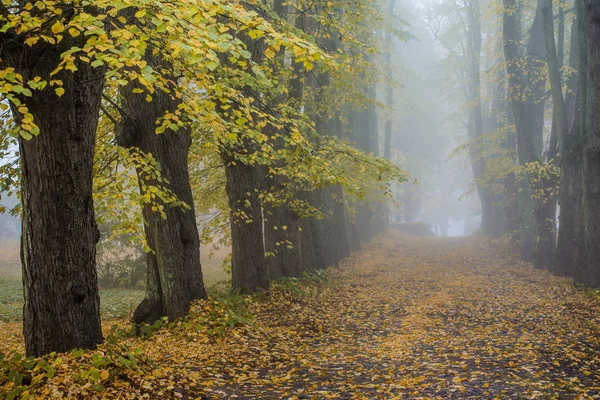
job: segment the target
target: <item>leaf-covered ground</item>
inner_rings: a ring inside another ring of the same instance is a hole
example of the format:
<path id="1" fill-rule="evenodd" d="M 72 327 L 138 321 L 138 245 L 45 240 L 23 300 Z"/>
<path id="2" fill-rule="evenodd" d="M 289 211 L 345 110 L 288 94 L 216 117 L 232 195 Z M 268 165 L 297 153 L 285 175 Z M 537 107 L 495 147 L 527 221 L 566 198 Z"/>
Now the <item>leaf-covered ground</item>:
<path id="1" fill-rule="evenodd" d="M 157 332 L 148 339 L 124 339 L 116 345 L 104 345 L 96 352 L 76 353 L 47 360 L 55 371 L 50 379 L 44 366 L 37 371 L 42 377 L 30 388 L 31 397 L 133 398 L 270 399 L 329 399 L 454 398 L 551 399 L 600 398 L 600 309 L 595 298 L 585 296 L 565 280 L 514 261 L 480 238 L 443 239 L 419 238 L 397 233 L 390 233 L 344 262 L 340 269 L 331 270 L 328 284 L 307 286 L 288 283 L 274 287 L 269 297 L 246 299 L 247 311 L 255 315 L 252 323 L 235 303 L 243 300 L 208 301 L 198 304 L 187 321 Z M 0 352 L 19 350 L 19 335 L 4 333 Z M 127 353 L 139 354 L 134 365 L 127 362 Z M 3 325 L 4 330 L 16 329 L 16 325 Z"/>

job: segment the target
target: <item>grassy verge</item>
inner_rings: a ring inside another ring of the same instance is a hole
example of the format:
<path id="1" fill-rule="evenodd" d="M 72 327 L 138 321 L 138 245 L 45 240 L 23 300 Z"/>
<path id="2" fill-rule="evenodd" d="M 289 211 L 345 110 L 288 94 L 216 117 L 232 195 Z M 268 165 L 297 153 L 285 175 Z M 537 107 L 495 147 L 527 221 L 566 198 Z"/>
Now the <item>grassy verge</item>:
<path id="1" fill-rule="evenodd" d="M 23 296 L 19 255 L 19 240 L 10 240 L 0 240 L 0 322 L 17 322 L 22 321 Z M 101 307 L 101 313 L 103 320 L 128 319 L 132 314 L 135 308 L 143 298 L 145 291 L 138 289 L 130 289 L 119 288 L 115 289 L 100 289 Z M 222 261 L 227 255 L 230 249 L 224 248 L 216 252 L 209 259 L 207 251 L 202 250 L 202 265 L 206 287 L 214 286 L 231 278 L 222 270 Z"/>

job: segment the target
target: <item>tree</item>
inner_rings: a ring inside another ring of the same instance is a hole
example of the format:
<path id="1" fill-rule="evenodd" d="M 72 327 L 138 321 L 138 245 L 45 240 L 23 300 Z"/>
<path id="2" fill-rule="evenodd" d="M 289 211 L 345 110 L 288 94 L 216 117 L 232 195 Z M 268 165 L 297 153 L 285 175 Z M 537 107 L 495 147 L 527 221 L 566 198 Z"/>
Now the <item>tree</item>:
<path id="1" fill-rule="evenodd" d="M 523 88 L 530 87 L 519 67 L 522 56 L 519 46 L 521 39 L 521 31 L 519 15 L 519 8 L 515 0 L 502 0 L 505 8 L 503 19 L 503 38 L 505 58 L 507 63 L 511 100 L 517 133 L 517 151 L 519 164 L 523 166 L 529 163 L 538 163 L 534 134 L 534 119 L 531 114 L 535 111 L 527 107 L 533 103 L 529 101 L 523 101 Z M 520 217 L 520 239 L 521 255 L 524 260 L 532 261 L 534 257 L 534 235 L 535 229 L 534 204 L 529 175 L 524 174 L 517 198 Z"/>
<path id="2" fill-rule="evenodd" d="M 96 130 L 104 81 L 104 69 L 80 60 L 71 61 L 69 69 L 59 67 L 65 64 L 64 53 L 73 47 L 82 47 L 87 38 L 60 35 L 65 28 L 56 8 L 38 8 L 29 2 L 9 8 L 5 5 L 0 6 L 0 17 L 3 27 L 0 39 L 2 44 L 1 59 L 3 93 L 10 102 L 16 124 L 13 134 L 20 134 L 22 225 L 21 250 L 25 302 L 24 309 L 24 332 L 27 355 L 39 356 L 53 351 L 64 352 L 74 347 L 93 348 L 102 341 L 96 268 L 96 244 L 100 237 L 95 221 L 92 193 L 92 164 Z M 32 14 L 40 21 L 50 21 L 26 28 L 25 20 Z M 22 34 L 24 29 L 32 30 L 28 36 Z"/>
<path id="3" fill-rule="evenodd" d="M 171 88 L 170 93 L 160 88 L 154 94 L 151 102 L 146 99 L 147 92 L 138 84 L 130 83 L 121 90 L 122 99 L 120 108 L 123 114 L 117 130 L 116 138 L 119 145 L 133 152 L 139 152 L 152 156 L 160 166 L 160 176 L 158 181 L 152 180 L 142 167 L 136 167 L 141 194 L 155 196 L 154 192 L 148 190 L 148 185 L 164 186 L 183 204 L 171 205 L 148 203 L 143 206 L 145 237 L 149 250 L 146 257 L 147 267 L 146 297 L 133 314 L 133 322 L 151 324 L 164 315 L 173 321 L 186 315 L 193 301 L 207 297 L 200 264 L 200 244 L 188 168 L 188 152 L 192 142 L 190 125 L 165 130 L 162 134 L 157 134 L 158 122 L 168 114 L 176 115 L 182 102 L 176 96 L 176 88 Z M 151 65 L 162 66 L 164 76 L 170 76 L 170 66 L 148 54 L 147 59 Z M 163 213 L 159 213 L 158 207 L 162 209 Z"/>
<path id="4" fill-rule="evenodd" d="M 574 204 L 567 206 L 561 202 L 562 207 L 570 207 L 565 212 L 561 211 L 561 224 L 559 232 L 560 244 L 557 255 L 557 270 L 571 276 L 578 282 L 591 286 L 600 286 L 600 269 L 598 268 L 600 232 L 597 222 L 600 217 L 600 202 L 597 195 L 600 185 L 600 177 L 598 173 L 600 166 L 600 159 L 597 154 L 600 139 L 598 135 L 598 98 L 597 71 L 600 65 L 596 43 L 600 37 L 598 20 L 600 9 L 596 3 L 583 0 L 576 0 L 579 49 L 578 102 L 574 125 L 570 133 L 564 138 L 566 159 L 562 164 L 562 190 L 576 200 Z"/>

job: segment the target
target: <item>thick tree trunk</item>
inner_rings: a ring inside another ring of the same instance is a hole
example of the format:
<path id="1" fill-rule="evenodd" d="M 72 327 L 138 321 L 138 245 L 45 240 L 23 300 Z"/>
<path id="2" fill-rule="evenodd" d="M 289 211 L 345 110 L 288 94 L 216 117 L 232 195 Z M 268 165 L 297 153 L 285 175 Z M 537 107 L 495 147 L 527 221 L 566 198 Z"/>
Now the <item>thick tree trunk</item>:
<path id="1" fill-rule="evenodd" d="M 553 102 L 553 112 L 552 133 L 550 143 L 550 147 L 546 156 L 546 162 L 550 164 L 558 164 L 558 145 L 559 137 L 563 137 L 567 133 L 566 114 L 560 72 L 560 67 L 554 35 L 554 23 L 552 1 L 544 0 L 543 11 L 543 21 L 547 59 Z M 535 216 L 536 220 L 536 233 L 534 247 L 534 266 L 543 269 L 552 269 L 556 247 L 556 215 L 557 199 L 552 190 L 558 183 L 555 177 L 550 176 L 538 182 L 538 188 L 544 195 L 536 200 Z"/>
<path id="2" fill-rule="evenodd" d="M 259 289 L 269 289 L 269 279 L 263 239 L 263 230 L 261 204 L 258 191 L 259 183 L 257 168 L 252 165 L 247 165 L 238 160 L 228 160 L 225 155 L 226 165 L 226 189 L 230 210 L 232 249 L 232 288 L 244 294 L 250 294 L 255 292 Z"/>
<path id="3" fill-rule="evenodd" d="M 579 241 L 578 225 L 580 217 L 581 173 L 580 163 L 581 164 L 580 158 L 581 146 L 579 142 L 580 130 L 578 121 L 576 121 L 568 136 L 564 142 L 561 159 L 561 169 L 559 203 L 560 203 L 559 228 L 555 258 L 553 265 L 553 270 L 556 274 L 571 276 L 574 268 L 573 264 L 577 258 L 578 250 L 580 246 Z"/>
<path id="4" fill-rule="evenodd" d="M 350 255 L 350 246 L 348 240 L 347 233 L 346 220 L 343 201 L 343 193 L 342 188 L 339 184 L 331 188 L 331 206 L 332 212 L 331 221 L 334 243 L 334 258 L 337 263 Z"/>
<path id="5" fill-rule="evenodd" d="M 578 104 L 574 126 L 570 134 L 565 137 L 565 153 L 562 166 L 562 185 L 561 202 L 563 198 L 576 201 L 561 208 L 561 222 L 559 234 L 559 246 L 556 259 L 556 271 L 572 277 L 578 282 L 591 286 L 600 286 L 600 226 L 598 222 L 600 218 L 600 155 L 598 151 L 600 147 L 598 107 L 599 89 L 595 84 L 594 77 L 600 67 L 600 60 L 597 47 L 600 40 L 600 4 L 596 2 L 587 2 L 583 0 L 576 0 L 579 49 L 579 75 Z"/>
<path id="6" fill-rule="evenodd" d="M 587 11 L 587 15 L 586 19 L 588 36 L 587 41 L 587 49 L 589 52 L 589 69 L 591 72 L 591 80 L 590 84 L 593 85 L 593 95 L 595 99 L 596 107 L 594 111 L 598 111 L 600 108 L 600 69 L 598 68 L 600 65 L 600 4 L 596 1 L 589 1 L 586 3 Z M 598 136 L 600 133 L 596 130 L 591 133 Z M 596 126 L 590 126 L 590 128 L 596 128 Z"/>
<path id="7" fill-rule="evenodd" d="M 578 242 L 578 226 L 580 207 L 580 197 L 581 190 L 580 171 L 581 161 L 579 111 L 576 111 L 576 106 L 579 101 L 576 95 L 578 91 L 578 81 L 577 74 L 571 74 L 567 80 L 567 92 L 565 96 L 565 104 L 567 124 L 567 130 L 563 135 L 559 135 L 559 146 L 561 150 L 560 167 L 561 171 L 559 201 L 560 206 L 558 239 L 553 271 L 560 275 L 569 275 L 577 256 Z M 578 71 L 580 54 L 578 35 L 578 22 L 574 21 L 571 31 L 570 56 L 569 64 L 571 68 Z"/>
<path id="8" fill-rule="evenodd" d="M 275 279 L 283 277 L 301 277 L 304 269 L 301 240 L 300 218 L 288 204 L 283 204 L 273 207 L 268 204 L 263 204 L 264 210 L 264 232 L 265 250 L 268 255 L 267 260 L 270 278 Z M 288 100 L 293 103 L 299 109 L 303 94 L 303 77 L 304 73 L 302 64 L 293 62 L 293 68 L 296 76 L 291 79 Z M 283 190 L 290 179 L 279 176 L 265 176 L 272 190 L 276 192 Z M 288 19 L 288 4 L 283 0 L 273 0 L 273 11 L 283 20 Z M 267 126 L 265 134 L 270 137 L 275 134 L 286 135 L 284 130 L 274 132 L 273 126 Z M 285 50 L 283 47 L 275 57 L 282 66 L 285 64 Z M 286 100 L 283 95 L 275 99 L 271 108 L 276 109 L 279 104 Z M 283 138 L 278 138 L 275 144 L 275 148 L 283 148 Z"/>
<path id="9" fill-rule="evenodd" d="M 527 84 L 518 65 L 521 58 L 519 46 L 521 41 L 520 22 L 517 13 L 518 8 L 515 0 L 502 0 L 506 10 L 503 16 L 503 37 L 505 58 L 507 62 L 507 69 L 513 110 L 517 132 L 518 161 L 520 165 L 538 161 L 536 155 L 536 148 L 533 135 L 533 122 L 524 102 L 515 97 Z M 517 196 L 517 201 L 520 217 L 519 240 L 522 258 L 527 261 L 533 261 L 534 255 L 535 218 L 534 213 L 534 204 L 529 176 L 524 176 L 521 182 Z"/>
<path id="10" fill-rule="evenodd" d="M 328 267 L 336 265 L 336 261 L 332 250 L 334 245 L 333 238 L 333 233 L 329 220 L 331 217 L 331 210 L 328 202 L 328 197 L 322 194 L 323 189 L 317 189 L 307 193 L 307 198 L 309 203 L 319 208 L 326 215 L 326 219 L 320 219 L 312 218 L 308 219 L 307 230 L 305 238 L 309 240 L 305 245 L 305 247 L 311 246 L 313 253 L 313 269 L 324 269 Z"/>
<path id="11" fill-rule="evenodd" d="M 260 193 L 264 188 L 260 181 L 265 178 L 261 170 L 263 166 L 256 163 L 246 163 L 238 159 L 240 155 L 250 155 L 255 154 L 259 151 L 255 142 L 251 139 L 243 139 L 242 143 L 236 145 L 220 147 L 220 153 L 225 165 L 226 189 L 230 211 L 230 218 L 232 249 L 232 290 L 245 294 L 251 294 L 261 289 L 268 290 L 269 286 L 269 269 L 265 254 L 263 209 Z M 246 46 L 251 55 L 252 61 L 260 65 L 263 61 L 265 43 L 259 39 L 249 37 L 246 30 L 238 33 L 239 38 Z M 232 119 L 232 114 L 228 112 L 222 112 L 222 117 L 227 120 Z M 222 62 L 227 65 L 231 63 L 227 59 Z M 259 107 L 258 100 L 254 104 Z"/>
<path id="12" fill-rule="evenodd" d="M 276 207 L 264 207 L 264 228 L 265 250 L 266 254 L 268 254 L 267 261 L 270 279 L 277 279 L 283 277 L 301 277 L 303 272 L 303 260 L 301 242 L 300 219 L 287 205 L 283 204 Z"/>
<path id="13" fill-rule="evenodd" d="M 579 33 L 581 53 L 580 58 L 580 100 L 581 120 L 582 160 L 582 196 L 580 231 L 582 250 L 575 264 L 577 270 L 574 276 L 576 280 L 586 285 L 594 287 L 600 286 L 600 223 L 600 158 L 600 103 L 600 52 L 598 48 L 600 41 L 600 4 L 596 1 L 587 1 L 583 5 L 581 0 L 578 3 L 578 18 L 581 22 L 581 29 Z"/>
<path id="14" fill-rule="evenodd" d="M 309 195 L 312 204 L 320 208 L 328 218 L 317 220 L 313 220 L 311 224 L 312 228 L 313 243 L 319 268 L 338 265 L 341 260 L 350 254 L 345 219 L 342 187 L 338 185 L 313 190 Z M 316 131 L 322 136 L 343 136 L 340 128 L 336 116 L 331 116 L 324 109 L 312 113 Z M 324 106 L 325 98 L 325 91 L 330 82 L 330 73 L 323 73 L 311 81 L 316 94 L 315 104 Z M 325 40 L 322 45 L 330 51 L 335 51 L 338 44 L 334 39 Z"/>
<path id="15" fill-rule="evenodd" d="M 138 306 L 133 315 L 133 322 L 137 324 L 145 323 L 151 324 L 161 317 L 165 316 L 172 320 L 185 316 L 194 300 L 206 298 L 207 294 L 204 286 L 200 260 L 200 247 L 193 196 L 189 180 L 188 151 L 191 144 L 190 128 L 183 127 L 176 131 L 168 130 L 161 134 L 156 133 L 156 121 L 168 112 L 175 112 L 180 101 L 161 91 L 156 91 L 151 102 L 146 101 L 144 93 L 138 94 L 132 93 L 133 85 L 129 85 L 122 91 L 123 99 L 121 107 L 124 114 L 121 121 L 117 138 L 119 145 L 125 148 L 151 155 L 160 165 L 160 173 L 165 182 L 158 182 L 148 178 L 142 167 L 137 169 L 141 193 L 150 185 L 161 186 L 173 192 L 179 200 L 184 202 L 189 207 L 166 205 L 164 208 L 165 218 L 153 210 L 153 204 L 145 204 L 143 208 L 146 241 L 151 251 L 146 256 L 148 273 L 145 299 Z"/>
<path id="16" fill-rule="evenodd" d="M 64 72 L 51 78 L 49 74 L 60 63 L 60 54 L 72 46 L 67 39 L 58 46 L 39 45 L 7 55 L 2 54 L 3 61 L 24 51 L 23 57 L 13 64 L 25 78 L 59 79 L 63 81 L 64 95 L 58 99 L 50 87 L 21 99 L 28 108 L 40 130 L 39 136 L 26 140 L 20 139 L 23 214 L 22 221 L 21 254 L 25 302 L 23 325 L 26 353 L 31 356 L 39 356 L 52 352 L 65 352 L 75 348 L 95 348 L 102 340 L 96 267 L 96 244 L 100 237 L 95 221 L 92 193 L 93 159 L 95 138 L 104 79 L 104 69 L 95 69 L 77 60 L 78 71 Z"/>
<path id="17" fill-rule="evenodd" d="M 533 130 L 531 134 L 533 139 L 536 157 L 542 162 L 545 96 L 546 78 L 542 71 L 547 59 L 552 59 L 555 64 L 556 70 L 551 72 L 551 78 L 560 80 L 556 46 L 554 38 L 554 32 L 553 17 L 549 21 L 544 17 L 546 11 L 552 15 L 552 9 L 545 7 L 546 0 L 538 0 L 536 14 L 530 32 L 530 37 L 528 49 L 528 85 L 532 94 L 526 105 L 531 122 L 530 126 Z M 533 262 L 536 267 L 544 269 L 552 268 L 554 254 L 556 246 L 556 198 L 549 189 L 556 185 L 555 179 L 551 177 L 537 182 L 536 189 L 544 194 L 543 198 L 534 198 L 534 219 L 535 223 L 534 246 L 534 257 Z M 551 138 L 550 149 L 545 160 L 554 164 L 557 153 L 557 131 L 563 129 L 555 124 L 565 121 L 557 119 L 559 116 L 555 114 L 553 125 L 554 134 Z M 555 103 L 555 113 L 558 106 L 564 111 L 564 105 Z M 546 56 L 550 50 L 554 53 L 550 56 Z M 558 71 L 558 76 L 552 76 Z M 551 39 L 550 43 L 546 42 Z"/>
<path id="18" fill-rule="evenodd" d="M 299 221 L 299 249 L 302 256 L 301 261 L 301 270 L 302 272 L 310 270 L 321 269 L 325 266 L 320 260 L 317 250 L 313 244 L 313 218 L 301 218 Z M 303 193 L 303 197 L 307 198 L 307 193 Z"/>
<path id="19" fill-rule="evenodd" d="M 359 240 L 359 236 L 356 223 L 350 220 L 350 218 L 346 215 L 346 234 L 349 246 L 350 253 L 358 252 L 362 248 Z"/>

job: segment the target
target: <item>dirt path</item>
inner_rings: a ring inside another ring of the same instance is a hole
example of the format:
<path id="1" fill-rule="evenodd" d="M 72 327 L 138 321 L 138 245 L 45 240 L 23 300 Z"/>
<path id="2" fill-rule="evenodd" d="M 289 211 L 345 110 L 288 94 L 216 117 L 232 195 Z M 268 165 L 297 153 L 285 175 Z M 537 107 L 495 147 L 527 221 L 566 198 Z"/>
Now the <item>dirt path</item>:
<path id="1" fill-rule="evenodd" d="M 201 381 L 207 379 L 219 389 L 205 387 L 205 393 L 220 398 L 459 398 L 587 398 L 600 397 L 600 313 L 590 300 L 575 292 L 568 282 L 533 269 L 525 264 L 515 265 L 497 256 L 483 240 L 418 238 L 394 233 L 346 262 L 335 274 L 333 284 L 315 302 L 298 309 L 296 315 L 276 317 L 274 309 L 262 314 L 257 324 L 260 328 L 251 339 L 241 338 L 222 348 L 223 362 L 208 359 L 198 360 L 204 366 Z"/>
<path id="2" fill-rule="evenodd" d="M 90 392 L 90 385 L 81 386 L 74 377 L 91 356 L 64 359 L 55 378 L 35 391 L 50 396 L 89 398 L 147 398 L 256 399 L 417 399 L 422 398 L 489 399 L 555 399 L 600 398 L 600 310 L 597 303 L 574 290 L 568 281 L 498 256 L 484 240 L 475 238 L 448 239 L 420 238 L 392 232 L 344 262 L 340 268 L 333 270 L 330 283 L 308 292 L 274 289 L 269 299 L 249 302 L 255 322 L 230 329 L 223 339 L 211 337 L 203 326 L 194 327 L 203 316 L 157 332 L 149 340 L 128 339 L 125 345 L 139 350 L 156 368 L 142 372 L 112 369 L 101 393 Z M 195 312 L 198 316 L 213 312 L 208 304 L 200 304 Z M 107 348 L 100 348 L 100 355 L 108 354 Z"/>

